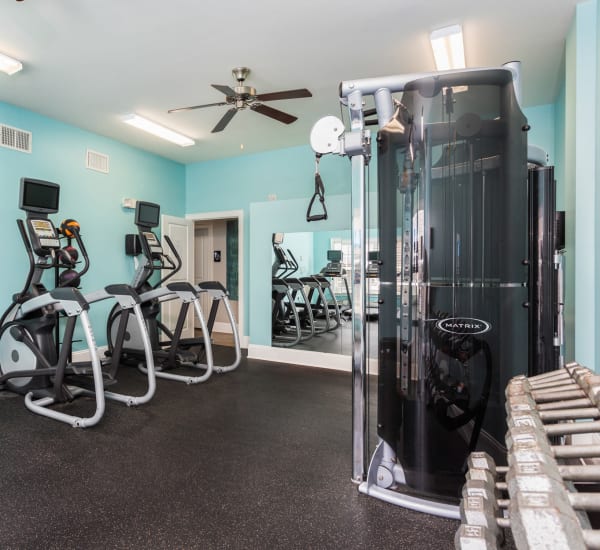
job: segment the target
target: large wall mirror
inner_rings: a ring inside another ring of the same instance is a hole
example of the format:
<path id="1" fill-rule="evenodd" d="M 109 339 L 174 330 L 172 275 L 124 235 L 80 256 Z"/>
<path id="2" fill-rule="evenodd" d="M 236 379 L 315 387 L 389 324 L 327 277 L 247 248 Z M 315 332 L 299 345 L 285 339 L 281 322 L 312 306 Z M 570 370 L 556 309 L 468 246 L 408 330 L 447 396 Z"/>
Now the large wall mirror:
<path id="1" fill-rule="evenodd" d="M 310 232 L 281 232 L 271 234 L 272 254 L 272 346 L 307 351 L 345 355 L 352 355 L 351 259 L 352 255 L 350 229 Z M 376 338 L 378 279 L 373 271 L 377 254 L 371 253 L 371 276 L 367 280 L 369 300 L 367 312 L 368 338 Z M 377 245 L 374 238 L 369 247 L 375 252 Z"/>

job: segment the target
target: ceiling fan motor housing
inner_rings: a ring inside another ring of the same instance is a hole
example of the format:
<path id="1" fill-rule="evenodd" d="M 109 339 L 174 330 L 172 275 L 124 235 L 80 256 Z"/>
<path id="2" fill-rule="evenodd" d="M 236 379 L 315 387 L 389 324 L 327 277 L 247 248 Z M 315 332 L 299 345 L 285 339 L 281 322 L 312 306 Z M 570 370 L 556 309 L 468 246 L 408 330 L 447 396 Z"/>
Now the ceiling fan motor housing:
<path id="1" fill-rule="evenodd" d="M 248 86 L 235 86 L 234 90 L 236 94 L 236 97 L 241 98 L 245 100 L 252 98 L 253 99 L 256 95 L 256 89 L 252 87 Z"/>

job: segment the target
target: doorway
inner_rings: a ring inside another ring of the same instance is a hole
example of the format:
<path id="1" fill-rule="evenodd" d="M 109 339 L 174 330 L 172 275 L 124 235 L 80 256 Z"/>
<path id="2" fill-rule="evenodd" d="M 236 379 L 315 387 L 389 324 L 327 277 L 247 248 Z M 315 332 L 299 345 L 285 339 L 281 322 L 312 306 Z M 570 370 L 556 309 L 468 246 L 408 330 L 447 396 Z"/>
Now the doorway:
<path id="1" fill-rule="evenodd" d="M 232 312 L 237 321 L 242 347 L 247 347 L 247 339 L 244 328 L 243 225 L 243 211 L 231 211 L 187 214 L 186 218 L 194 223 L 194 283 L 198 283 L 207 280 L 218 281 L 229 290 Z M 214 324 L 213 337 L 214 343 L 228 345 L 232 340 L 231 328 L 225 312 L 221 306 L 218 311 Z M 201 305 L 207 316 L 211 306 L 211 299 L 203 296 Z"/>

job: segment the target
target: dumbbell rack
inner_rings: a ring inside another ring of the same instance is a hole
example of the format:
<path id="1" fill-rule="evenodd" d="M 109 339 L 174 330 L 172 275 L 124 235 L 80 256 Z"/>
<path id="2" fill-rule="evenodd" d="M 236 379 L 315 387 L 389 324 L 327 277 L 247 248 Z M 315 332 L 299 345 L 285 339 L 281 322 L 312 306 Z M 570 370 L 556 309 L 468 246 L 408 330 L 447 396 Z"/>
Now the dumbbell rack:
<path id="1" fill-rule="evenodd" d="M 504 538 L 505 530 L 510 530 L 517 550 L 546 548 L 554 550 L 600 549 L 600 530 L 592 528 L 588 513 L 600 511 L 600 493 L 588 490 L 600 481 L 600 460 L 600 444 L 593 444 L 593 434 L 600 433 L 600 376 L 576 363 L 570 363 L 561 369 L 531 377 L 519 376 L 512 378 L 506 389 L 507 430 L 506 439 L 508 467 L 497 466 L 488 454 L 476 451 L 470 455 L 460 508 L 462 523 L 455 536 L 455 548 L 463 550 L 497 549 Z"/>

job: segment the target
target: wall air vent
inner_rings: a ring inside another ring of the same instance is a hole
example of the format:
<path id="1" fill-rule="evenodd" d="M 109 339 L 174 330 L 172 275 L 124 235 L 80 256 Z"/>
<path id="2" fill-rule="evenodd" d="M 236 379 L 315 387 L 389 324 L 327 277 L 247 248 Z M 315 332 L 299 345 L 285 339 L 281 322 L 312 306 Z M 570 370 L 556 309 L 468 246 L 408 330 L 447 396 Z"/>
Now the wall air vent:
<path id="1" fill-rule="evenodd" d="M 23 152 L 31 153 L 32 149 L 32 136 L 31 132 L 12 127 L 0 123 L 0 146 Z"/>
<path id="2" fill-rule="evenodd" d="M 109 156 L 89 149 L 86 152 L 86 168 L 100 172 L 105 173 L 109 173 Z"/>

